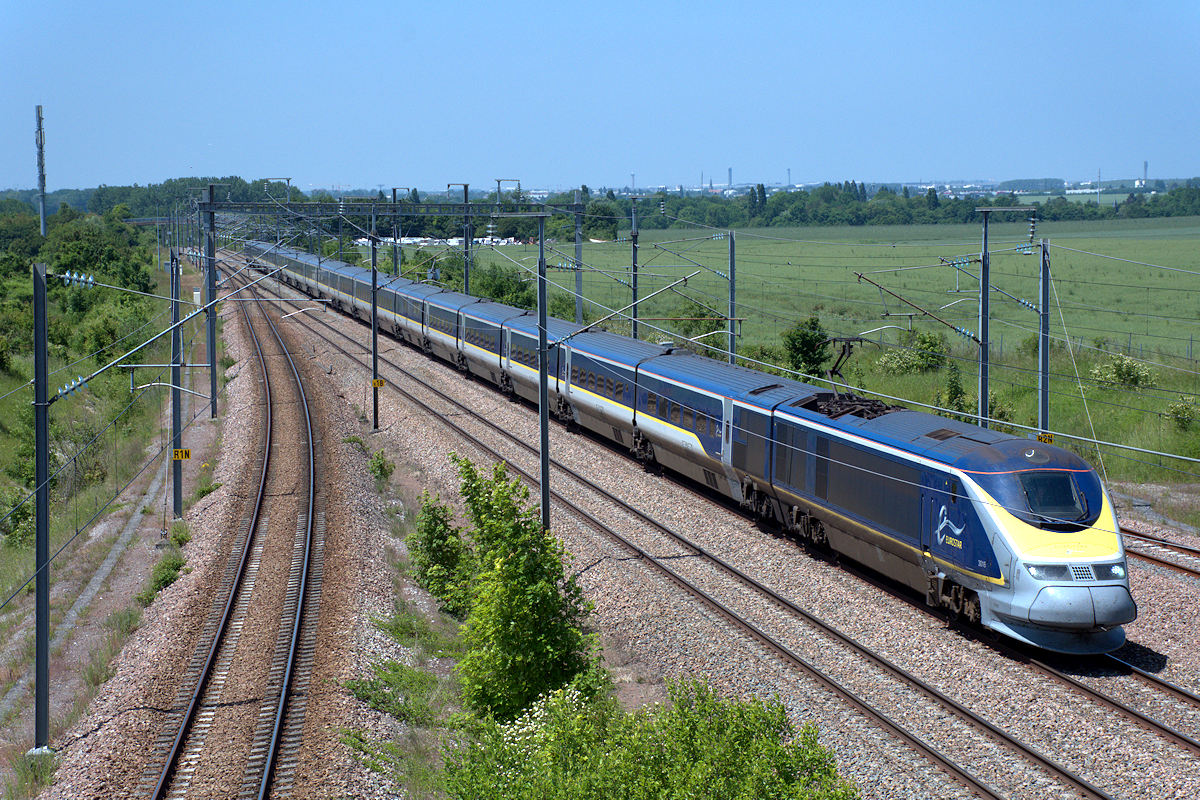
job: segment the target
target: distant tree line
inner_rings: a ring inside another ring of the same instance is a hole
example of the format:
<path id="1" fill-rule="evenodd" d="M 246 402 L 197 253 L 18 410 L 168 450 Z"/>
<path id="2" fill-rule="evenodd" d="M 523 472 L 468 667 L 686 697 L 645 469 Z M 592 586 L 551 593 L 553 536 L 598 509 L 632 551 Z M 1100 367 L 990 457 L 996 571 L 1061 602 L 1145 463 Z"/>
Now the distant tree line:
<path id="1" fill-rule="evenodd" d="M 844 181 L 809 189 L 769 193 L 761 183 L 743 195 L 659 193 L 638 201 L 640 229 L 683 228 L 695 223 L 721 228 L 819 225 L 881 225 L 966 223 L 980 220 L 975 207 L 1029 204 L 1016 194 L 1001 194 L 991 198 L 943 196 L 933 189 L 914 193 L 907 187 Z M 155 217 L 189 205 L 210 182 L 217 185 L 217 198 L 238 201 L 337 201 L 330 193 L 321 190 L 308 195 L 280 181 L 250 180 L 232 176 L 217 178 L 180 178 L 145 186 L 102 186 L 87 190 L 61 190 L 48 194 L 47 207 L 62 206 L 103 215 L 119 205 L 126 206 L 131 217 Z M 1124 201 L 1098 204 L 1094 199 L 1076 203 L 1061 195 L 1034 204 L 1041 220 L 1093 220 L 1200 215 L 1200 177 L 1151 193 L 1142 187 L 1131 192 Z M 583 233 L 586 238 L 611 240 L 630 226 L 632 199 L 608 191 L 594 194 L 585 185 L 581 189 L 585 210 Z M 464 219 L 452 217 L 409 217 L 402 222 L 402 235 L 452 238 L 464 235 Z M 573 238 L 573 219 L 566 209 L 573 201 L 573 192 L 550 195 L 545 203 L 564 210 L 547 221 L 547 235 L 561 241 Z M 32 190 L 0 191 L 0 214 L 36 214 L 36 193 Z M 537 231 L 533 219 L 497 217 L 492 228 L 497 236 L 531 240 Z M 346 239 L 359 237 L 370 228 L 370 219 L 353 217 L 341 223 L 341 235 Z M 1021 189 L 1050 186 L 1050 191 L 1062 191 L 1058 179 L 1029 179 L 1007 182 L 1003 185 Z M 447 202 L 445 195 L 422 196 L 414 189 L 399 200 L 404 203 Z M 476 219 L 472 233 L 478 238 L 486 233 L 488 222 Z M 527 200 L 519 190 L 503 194 L 504 203 Z M 330 237 L 338 235 L 337 223 L 326 223 L 321 235 Z M 473 202 L 495 202 L 495 193 L 472 195 Z M 390 195 L 378 190 L 373 196 L 381 203 L 390 202 Z M 380 225 L 379 234 L 390 235 L 389 221 Z"/>

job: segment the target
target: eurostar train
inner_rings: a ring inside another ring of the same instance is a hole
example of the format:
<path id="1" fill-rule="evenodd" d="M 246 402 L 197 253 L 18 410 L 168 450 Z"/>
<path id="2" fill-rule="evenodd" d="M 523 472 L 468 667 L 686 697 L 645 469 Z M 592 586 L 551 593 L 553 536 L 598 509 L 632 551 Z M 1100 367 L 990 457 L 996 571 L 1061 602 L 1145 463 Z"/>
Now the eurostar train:
<path id="1" fill-rule="evenodd" d="M 1051 651 L 1094 654 L 1114 650 L 1126 641 L 1122 625 L 1136 619 L 1122 541 L 1111 501 L 1096 472 L 1076 454 L 1054 446 L 720 362 L 665 344 L 649 343 L 551 318 L 548 322 L 550 390 L 551 409 L 559 420 L 585 428 L 622 446 L 649 468 L 665 467 L 726 495 L 765 521 L 773 521 L 797 537 L 821 544 L 923 593 L 931 606 L 940 606 L 1007 637 Z M 537 402 L 537 314 L 433 285 L 384 276 L 377 294 L 379 328 L 512 395 Z M 276 275 L 295 288 L 358 318 L 370 319 L 371 271 L 262 243 L 248 243 L 244 252 L 283 269 Z"/>

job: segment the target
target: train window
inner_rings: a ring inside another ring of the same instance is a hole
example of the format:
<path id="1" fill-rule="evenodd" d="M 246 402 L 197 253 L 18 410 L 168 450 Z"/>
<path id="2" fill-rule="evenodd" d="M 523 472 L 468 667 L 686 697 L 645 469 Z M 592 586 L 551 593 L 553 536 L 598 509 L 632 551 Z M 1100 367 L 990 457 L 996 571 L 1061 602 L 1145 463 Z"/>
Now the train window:
<path id="1" fill-rule="evenodd" d="M 1061 472 L 1039 472 L 1020 472 L 1018 476 L 1025 494 L 1029 509 L 1035 514 L 1055 520 L 1074 521 L 1085 518 L 1087 514 L 1087 503 L 1070 474 Z"/>
<path id="2" fill-rule="evenodd" d="M 670 421 L 674 424 L 678 425 L 680 421 L 681 408 L 679 404 L 675 403 L 671 403 L 670 408 Z"/>
<path id="3" fill-rule="evenodd" d="M 615 383 L 614 394 L 615 399 L 623 399 L 625 391 L 625 387 L 623 381 L 618 381 Z"/>
<path id="4" fill-rule="evenodd" d="M 652 393 L 647 393 L 647 403 L 646 412 L 653 416 L 657 416 L 657 396 Z"/>
<path id="5" fill-rule="evenodd" d="M 711 420 L 704 413 L 697 412 L 695 420 L 695 429 L 698 435 L 704 435 L 711 424 Z"/>
<path id="6" fill-rule="evenodd" d="M 605 390 L 606 396 L 610 397 L 614 396 L 614 384 L 612 378 L 605 378 Z"/>
<path id="7" fill-rule="evenodd" d="M 577 365 L 572 365 L 570 373 L 571 377 L 571 381 L 574 385 L 578 383 L 578 379 L 579 369 Z"/>
<path id="8" fill-rule="evenodd" d="M 949 496 L 951 504 L 956 504 L 958 496 L 958 484 L 956 480 L 952 480 L 949 484 Z"/>
<path id="9" fill-rule="evenodd" d="M 681 418 L 680 425 L 686 430 L 691 430 L 693 425 L 693 413 L 691 408 L 683 408 L 681 412 Z"/>

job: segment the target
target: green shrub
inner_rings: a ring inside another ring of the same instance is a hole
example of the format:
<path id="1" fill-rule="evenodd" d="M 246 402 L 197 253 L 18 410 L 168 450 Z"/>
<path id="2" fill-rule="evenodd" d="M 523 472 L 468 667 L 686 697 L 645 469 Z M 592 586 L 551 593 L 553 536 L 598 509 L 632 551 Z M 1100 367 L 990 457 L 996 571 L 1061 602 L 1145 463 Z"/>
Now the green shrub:
<path id="1" fill-rule="evenodd" d="M 783 370 L 769 365 L 781 365 L 787 360 L 783 348 L 779 346 L 763 345 L 749 345 L 738 349 L 738 356 L 748 360 L 742 365 L 779 376 L 784 376 Z"/>
<path id="2" fill-rule="evenodd" d="M 1146 365 L 1126 355 L 1115 355 L 1107 363 L 1094 366 L 1090 373 L 1092 379 L 1106 385 L 1113 386 L 1117 385 L 1135 387 L 1152 385 L 1154 378 L 1152 370 Z"/>
<path id="3" fill-rule="evenodd" d="M 627 715 L 608 695 L 591 698 L 573 684 L 537 700 L 518 718 L 506 724 L 491 721 L 480 724 L 476 737 L 466 746 L 446 753 L 446 792 L 451 798 L 534 797 L 550 800 L 585 798 L 688 798 L 694 800 L 805 798 L 812 800 L 848 800 L 859 796 L 855 788 L 837 774 L 834 755 L 818 743 L 816 729 L 808 725 L 797 732 L 778 701 L 721 699 L 701 681 L 674 685 L 670 689 L 671 705 Z"/>
<path id="4" fill-rule="evenodd" d="M 16 487 L 10 487 L 0 494 L 0 518 L 9 515 L 0 522 L 0 538 L 5 546 L 17 548 L 26 548 L 33 546 L 36 533 L 35 505 L 32 499 L 17 508 L 17 504 L 25 497 L 25 492 Z"/>
<path id="5" fill-rule="evenodd" d="M 203 498 L 220 488 L 223 484 L 220 482 L 214 482 L 202 480 L 195 490 L 195 499 L 198 500 Z"/>
<path id="6" fill-rule="evenodd" d="M 405 538 L 417 582 L 443 602 L 447 611 L 462 618 L 469 611 L 475 564 L 472 551 L 462 537 L 461 530 L 452 524 L 453 510 L 423 492 L 415 530 Z"/>
<path id="7" fill-rule="evenodd" d="M 192 536 L 186 522 L 182 520 L 176 520 L 172 522 L 170 530 L 170 541 L 177 547 L 181 547 L 191 541 Z"/>
<path id="8" fill-rule="evenodd" d="M 387 481 L 393 473 L 395 468 L 394 463 L 387 459 L 382 449 L 375 452 L 372 456 L 369 462 L 368 468 L 370 472 L 375 478 L 378 483 L 383 483 Z"/>
<path id="9" fill-rule="evenodd" d="M 474 527 L 472 533 L 481 570 L 473 585 L 473 601 L 463 631 L 467 652 L 458 665 L 465 703 L 479 714 L 510 720 L 537 696 L 563 685 L 589 666 L 595 638 L 584 634 L 582 628 L 589 606 L 575 577 L 564 570 L 568 558 L 561 543 L 541 527 L 540 512 L 528 505 L 529 490 L 517 480 L 509 480 L 503 463 L 494 466 L 491 477 L 483 477 L 470 461 L 452 455 L 461 476 L 461 491 Z"/>
<path id="10" fill-rule="evenodd" d="M 149 584 L 136 597 L 137 601 L 144 607 L 150 606 L 159 591 L 173 583 L 178 577 L 181 570 L 185 564 L 185 560 L 177 548 L 170 548 L 153 567 Z"/>
<path id="11" fill-rule="evenodd" d="M 791 368 L 806 375 L 820 377 L 823 366 L 831 357 L 827 341 L 828 335 L 821 325 L 817 316 L 811 316 L 806 319 L 791 326 L 781 334 L 783 348 Z"/>
<path id="12" fill-rule="evenodd" d="M 949 345 L 941 334 L 931 332 L 911 331 L 903 331 L 900 338 L 901 347 L 888 351 L 878 359 L 877 365 L 882 372 L 893 375 L 914 374 L 922 373 L 938 369 L 945 363 L 949 350 Z"/>
<path id="13" fill-rule="evenodd" d="M 1180 431 L 1189 431 L 1196 418 L 1197 408 L 1194 398 L 1187 396 L 1181 396 L 1179 402 L 1172 403 L 1168 406 L 1167 415 L 1175 424 Z"/>

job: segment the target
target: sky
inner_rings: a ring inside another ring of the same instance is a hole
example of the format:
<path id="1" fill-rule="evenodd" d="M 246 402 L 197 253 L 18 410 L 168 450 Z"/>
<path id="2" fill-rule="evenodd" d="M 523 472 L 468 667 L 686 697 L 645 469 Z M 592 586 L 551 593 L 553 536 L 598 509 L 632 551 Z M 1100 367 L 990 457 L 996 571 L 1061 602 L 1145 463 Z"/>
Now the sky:
<path id="1" fill-rule="evenodd" d="M 724 184 L 731 166 L 735 183 L 823 181 L 907 182 L 1055 177 L 1074 180 L 1140 177 L 1146 160 L 1151 178 L 1200 176 L 1200 4 L 1195 0 L 1059 2 L 728 2 L 448 2 L 104 2 L 0 0 L 0 189 L 36 187 L 35 105 L 45 106 L 47 189 L 157 182 L 181 176 L 288 177 L 305 192 L 317 187 L 443 189 L 449 182 L 492 188 L 496 178 L 520 179 L 525 188 L 613 187 Z"/>

